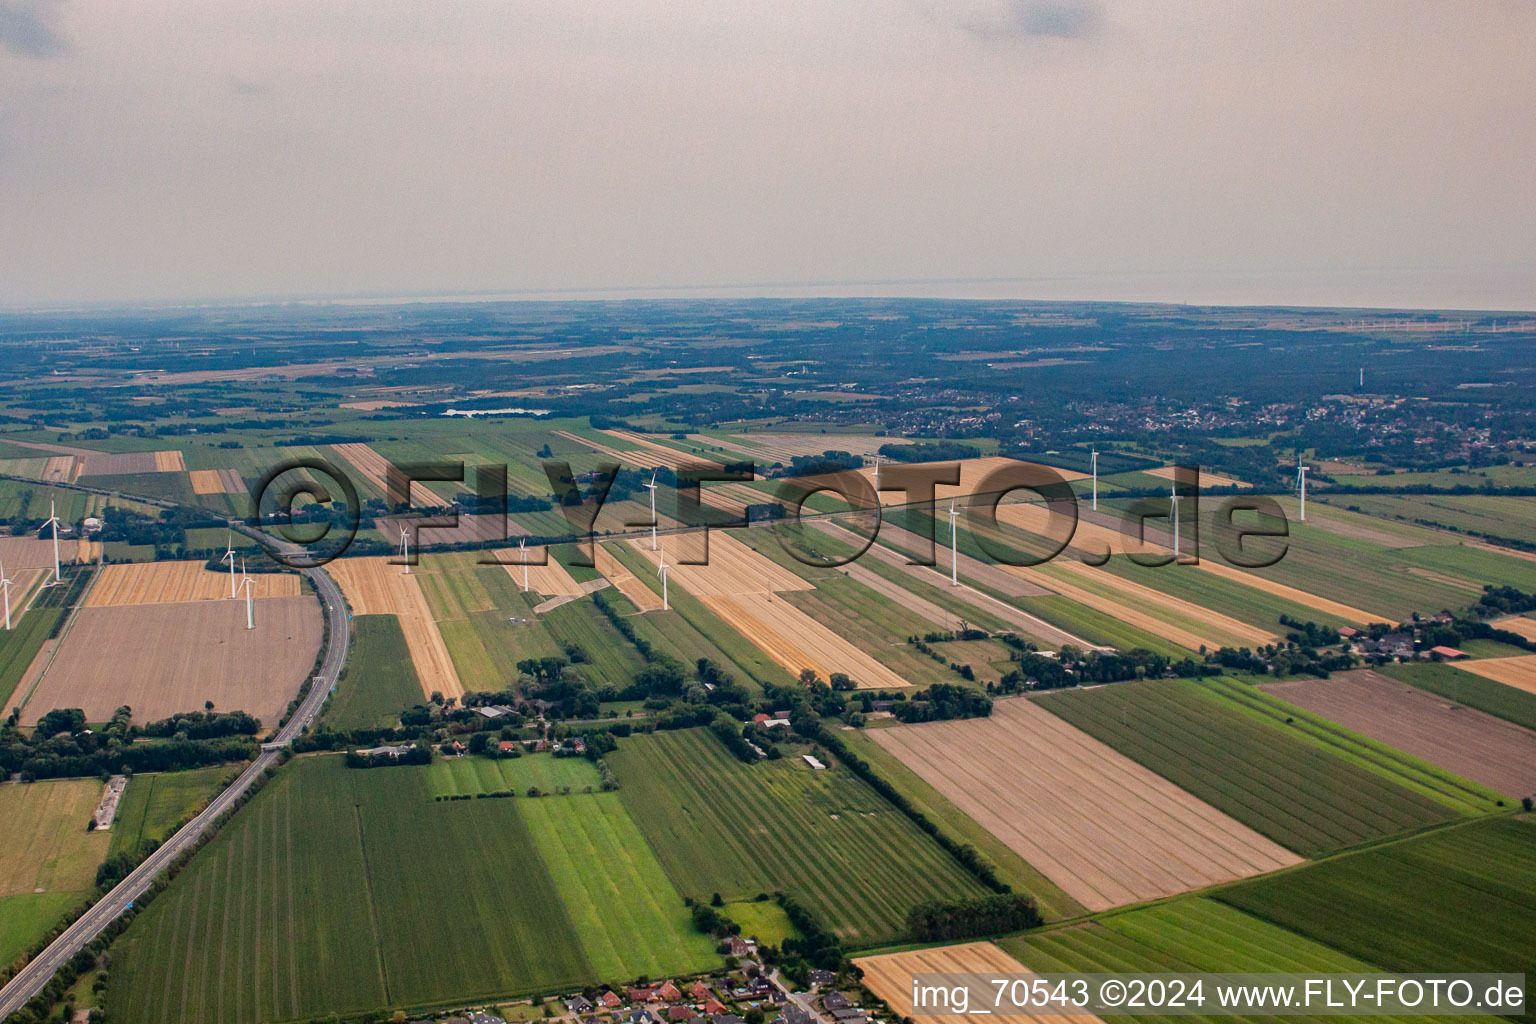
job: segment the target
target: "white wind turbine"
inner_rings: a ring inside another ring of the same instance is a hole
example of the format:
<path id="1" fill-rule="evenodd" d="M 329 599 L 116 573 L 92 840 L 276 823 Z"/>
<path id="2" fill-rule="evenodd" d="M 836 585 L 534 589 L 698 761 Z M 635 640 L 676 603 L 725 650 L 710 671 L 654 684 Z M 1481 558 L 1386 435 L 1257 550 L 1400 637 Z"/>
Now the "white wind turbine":
<path id="1" fill-rule="evenodd" d="M 1298 453 L 1297 462 L 1297 485 L 1299 497 L 1299 520 L 1305 522 L 1306 480 L 1306 468 L 1302 462 L 1302 457 Z"/>
<path id="2" fill-rule="evenodd" d="M 1093 511 L 1097 509 L 1097 453 L 1096 448 L 1091 451 L 1092 496 L 1092 505 Z"/>
<path id="3" fill-rule="evenodd" d="M 651 528 L 653 551 L 658 550 L 656 507 L 657 471 L 653 469 L 653 476 L 651 482 L 643 486 L 650 491 Z"/>
<path id="4" fill-rule="evenodd" d="M 881 458 L 879 454 L 874 455 L 874 465 L 873 480 L 874 488 L 877 493 L 877 501 L 880 489 L 881 471 L 880 473 L 881 463 Z"/>
<path id="5" fill-rule="evenodd" d="M 402 525 L 400 532 L 401 554 L 404 565 L 404 574 L 409 575 L 411 571 L 410 567 L 409 540 L 409 534 L 407 529 Z"/>
<path id="6" fill-rule="evenodd" d="M 8 632 L 12 627 L 10 605 L 10 589 L 13 583 L 12 579 L 5 576 L 3 562 L 0 562 L 0 588 L 3 588 L 4 595 L 5 615 L 5 627 Z"/>
<path id="7" fill-rule="evenodd" d="M 523 570 L 523 592 L 529 592 L 529 582 L 528 565 L 526 553 L 526 537 L 520 539 L 519 545 Z"/>
<path id="8" fill-rule="evenodd" d="M 951 526 L 952 540 L 952 551 L 951 580 L 952 586 L 958 586 L 957 567 L 957 512 L 953 500 L 948 514 Z"/>
<path id="9" fill-rule="evenodd" d="M 232 545 L 232 531 L 230 531 L 227 540 L 227 548 L 226 555 L 221 558 L 221 562 L 229 562 L 230 574 L 231 600 L 237 596 L 237 585 L 235 577 L 235 556 Z"/>
<path id="10" fill-rule="evenodd" d="M 660 549 L 660 556 L 658 568 L 663 589 L 663 611 L 669 610 L 667 566 L 665 562 L 665 556 L 664 549 Z"/>
<path id="11" fill-rule="evenodd" d="M 252 588 L 254 580 L 246 574 L 245 560 L 241 559 L 241 572 L 242 578 L 240 586 L 245 592 L 247 616 L 247 630 L 254 630 L 254 614 Z"/>
<path id="12" fill-rule="evenodd" d="M 1173 554 L 1175 562 L 1179 558 L 1180 532 L 1179 507 L 1180 497 L 1177 491 L 1177 484 L 1175 480 L 1171 485 L 1171 503 L 1173 547 Z"/>
<path id="13" fill-rule="evenodd" d="M 50 506 L 50 518 L 44 525 L 51 524 L 54 553 L 55 571 L 54 585 L 61 584 L 62 580 L 59 549 L 59 539 L 58 535 L 59 523 L 56 513 L 56 503 L 51 501 Z"/>

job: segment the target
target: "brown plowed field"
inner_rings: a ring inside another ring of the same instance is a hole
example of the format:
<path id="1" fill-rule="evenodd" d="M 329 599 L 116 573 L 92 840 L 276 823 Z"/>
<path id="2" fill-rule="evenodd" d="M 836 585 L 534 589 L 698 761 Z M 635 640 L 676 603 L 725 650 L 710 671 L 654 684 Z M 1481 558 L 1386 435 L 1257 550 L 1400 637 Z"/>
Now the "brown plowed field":
<path id="1" fill-rule="evenodd" d="M 398 618 L 425 696 L 437 691 L 448 697 L 462 697 L 464 688 L 415 576 L 405 574 L 400 566 L 391 564 L 386 556 L 361 558 L 339 559 L 328 564 L 326 570 L 342 589 L 355 615 L 392 614 Z"/>
<path id="2" fill-rule="evenodd" d="M 22 710 L 21 725 L 30 727 L 49 709 L 79 707 L 90 722 L 105 722 L 119 705 L 131 705 L 136 722 L 149 722 L 178 712 L 202 710 L 207 699 L 222 711 L 243 710 L 273 727 L 313 666 L 323 636 L 319 603 L 311 596 L 264 600 L 256 605 L 256 629 L 247 631 L 245 603 L 232 601 L 80 608 L 51 665 Z"/>
<path id="3" fill-rule="evenodd" d="M 844 672 L 861 688 L 901 688 L 913 685 L 887 667 L 784 599 L 765 593 L 740 593 L 732 596 L 718 595 L 699 597 L 708 608 L 794 675 L 807 668 L 815 670 L 825 682 L 833 672 Z"/>
<path id="4" fill-rule="evenodd" d="M 76 477 L 79 460 L 73 456 L 54 456 L 47 460 L 42 473 L 42 479 L 47 482 L 73 482 Z"/>
<path id="5" fill-rule="evenodd" d="M 732 597 L 750 593 L 771 593 L 814 589 L 813 585 L 754 550 L 724 531 L 711 530 L 708 541 L 708 565 L 680 564 L 681 557 L 698 557 L 703 554 L 702 537 L 697 534 L 684 538 L 663 538 L 662 545 L 667 558 L 669 580 L 699 598 L 718 596 Z M 649 538 L 629 541 L 631 545 L 655 565 L 659 563 L 659 553 L 651 551 Z"/>
<path id="6" fill-rule="evenodd" d="M 230 600 L 230 573 L 207 570 L 201 562 L 148 562 L 104 565 L 84 604 L 85 607 L 112 607 L 132 605 L 222 600 Z M 272 573 L 251 575 L 253 597 L 258 599 L 298 597 L 302 592 L 300 576 L 294 573 Z"/>
<path id="7" fill-rule="evenodd" d="M 1531 693 L 1536 693 L 1536 654 L 1509 658 L 1487 659 L 1454 662 L 1455 666 L 1464 670 Z"/>
<path id="8" fill-rule="evenodd" d="M 594 559 L 597 570 L 615 586 L 623 596 L 643 612 L 656 611 L 662 608 L 661 597 L 644 582 L 638 579 L 620 562 L 605 545 L 597 544 Z"/>
<path id="9" fill-rule="evenodd" d="M 381 495 L 388 494 L 387 475 L 390 462 L 365 443 L 345 443 L 330 446 L 371 483 Z"/>
<path id="10" fill-rule="evenodd" d="M 20 537 L 0 536 L 0 560 L 9 572 L 13 569 L 46 568 L 52 570 L 54 554 L 52 539 L 39 539 L 32 537 Z M 65 542 L 61 537 L 60 544 L 61 558 L 68 549 Z"/>
<path id="11" fill-rule="evenodd" d="M 1261 685 L 1261 689 L 1356 731 L 1511 796 L 1520 797 L 1536 794 L 1536 733 L 1369 670 L 1339 673 L 1326 680 L 1291 680 Z"/>
<path id="12" fill-rule="evenodd" d="M 869 735 L 1089 910 L 1102 910 L 1270 871 L 1299 862 L 1300 858 L 1022 697 L 998 701 L 990 718 L 874 730 Z"/>
<path id="13" fill-rule="evenodd" d="M 1030 974 L 1027 968 L 991 942 L 976 942 L 959 945 L 931 948 L 855 959 L 854 963 L 864 971 L 864 985 L 886 1002 L 901 1017 L 914 1017 L 912 995 L 915 974 L 984 974 L 996 977 L 1017 977 Z M 1056 1014 L 1042 1015 L 1009 1013 L 1008 1020 L 1038 1021 L 1042 1024 L 1092 1024 L 1100 1019 L 1092 1014 Z M 937 1024 L 974 1024 L 975 1016 L 956 1014 L 925 1014 L 920 1020 Z"/>

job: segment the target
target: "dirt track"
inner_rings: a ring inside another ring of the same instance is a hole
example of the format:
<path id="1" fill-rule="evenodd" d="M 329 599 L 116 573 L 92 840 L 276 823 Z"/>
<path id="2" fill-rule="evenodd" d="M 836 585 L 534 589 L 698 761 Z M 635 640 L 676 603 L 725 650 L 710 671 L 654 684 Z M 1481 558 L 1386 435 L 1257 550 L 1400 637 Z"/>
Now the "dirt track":
<path id="1" fill-rule="evenodd" d="M 874 730 L 869 735 L 1089 910 L 1101 910 L 1261 873 L 1299 862 L 1298 857 L 1063 721 L 1026 698 L 999 699 L 990 718 Z"/>
<path id="2" fill-rule="evenodd" d="M 875 994 L 886 1001 L 900 1017 L 912 1017 L 914 1009 L 912 995 L 914 974 L 983 974 L 999 977 L 1029 975 L 1027 968 L 991 942 L 974 942 L 960 945 L 923 949 L 872 957 L 855 958 L 854 963 L 864 971 L 864 984 Z M 1007 1019 L 1054 1024 L 1090 1024 L 1100 1019 L 1092 1014 L 1060 1015 L 1009 1014 Z M 919 1020 L 927 1024 L 974 1024 L 975 1016 L 968 1014 L 924 1014 Z"/>
<path id="3" fill-rule="evenodd" d="M 80 707 L 90 722 L 105 722 L 120 705 L 132 706 L 136 722 L 144 723 L 182 711 L 201 711 L 208 699 L 221 711 L 244 710 L 273 727 L 311 669 L 322 639 L 320 606 L 312 596 L 263 600 L 256 605 L 256 630 L 247 630 L 244 602 L 231 601 L 82 608 L 53 661 L 21 713 L 21 725 L 32 726 L 48 709 Z"/>
<path id="4" fill-rule="evenodd" d="M 1363 734 L 1514 797 L 1536 794 L 1536 733 L 1369 670 L 1339 673 L 1326 680 L 1291 680 L 1261 685 L 1265 691 Z"/>

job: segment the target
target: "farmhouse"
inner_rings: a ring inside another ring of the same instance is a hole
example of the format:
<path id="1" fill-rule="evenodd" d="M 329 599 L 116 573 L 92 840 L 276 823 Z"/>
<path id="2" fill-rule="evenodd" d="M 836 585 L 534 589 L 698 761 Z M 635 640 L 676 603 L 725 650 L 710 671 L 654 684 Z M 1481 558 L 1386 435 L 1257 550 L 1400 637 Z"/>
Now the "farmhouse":
<path id="1" fill-rule="evenodd" d="M 732 935 L 728 941 L 729 953 L 734 956 L 741 957 L 755 955 L 756 945 L 755 940 L 745 939 L 738 935 Z"/>
<path id="2" fill-rule="evenodd" d="M 1453 661 L 1466 659 L 1470 656 L 1458 649 L 1443 645 L 1433 647 L 1430 651 L 1431 655 L 1436 657 L 1441 660 Z"/>

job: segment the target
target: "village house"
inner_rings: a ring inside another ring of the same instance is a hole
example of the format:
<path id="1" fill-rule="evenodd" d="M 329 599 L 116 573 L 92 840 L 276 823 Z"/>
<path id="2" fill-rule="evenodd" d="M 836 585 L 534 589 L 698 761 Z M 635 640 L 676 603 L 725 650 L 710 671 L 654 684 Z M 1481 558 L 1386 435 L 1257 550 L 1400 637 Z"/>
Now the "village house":
<path id="1" fill-rule="evenodd" d="M 670 981 L 666 981 L 654 989 L 655 995 L 659 1000 L 671 1003 L 682 999 L 682 992 Z"/>
<path id="2" fill-rule="evenodd" d="M 691 998 L 698 1002 L 702 1002 L 712 997 L 713 993 L 712 989 L 702 981 L 696 981 L 692 986 L 689 991 Z"/>
<path id="3" fill-rule="evenodd" d="M 599 1001 L 604 1008 L 614 1009 L 623 1005 L 623 999 L 615 992 L 611 990 L 607 990 L 600 996 Z"/>
<path id="4" fill-rule="evenodd" d="M 581 1014 L 590 1012 L 593 1008 L 592 1003 L 582 995 L 579 994 L 565 1000 L 565 1004 L 568 1011 L 575 1014 Z"/>
<path id="5" fill-rule="evenodd" d="M 727 941 L 729 954 L 738 958 L 755 955 L 756 949 L 756 942 L 750 939 L 744 939 L 738 935 L 733 935 Z"/>
<path id="6" fill-rule="evenodd" d="M 809 973 L 808 977 L 809 983 L 813 986 L 821 986 L 834 984 L 836 976 L 833 972 L 822 969 L 812 969 Z"/>
<path id="7" fill-rule="evenodd" d="M 830 1012 L 849 1009 L 852 1005 L 850 1001 L 842 992 L 832 991 L 825 994 L 822 999 L 822 1005 L 824 1009 Z"/>

